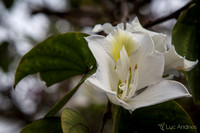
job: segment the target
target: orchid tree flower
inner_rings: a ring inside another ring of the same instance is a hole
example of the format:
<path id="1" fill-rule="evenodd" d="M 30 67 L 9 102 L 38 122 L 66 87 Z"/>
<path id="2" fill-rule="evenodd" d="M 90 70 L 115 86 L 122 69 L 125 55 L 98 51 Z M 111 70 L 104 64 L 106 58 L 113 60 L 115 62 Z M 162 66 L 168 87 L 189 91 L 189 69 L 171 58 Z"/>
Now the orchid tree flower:
<path id="1" fill-rule="evenodd" d="M 128 110 L 133 111 L 138 108 L 152 105 L 167 101 L 173 99 L 181 97 L 189 97 L 191 96 L 185 86 L 180 83 L 176 81 L 163 79 L 164 70 L 169 67 L 166 67 L 166 61 L 169 62 L 168 66 L 173 67 L 177 67 L 177 65 L 181 65 L 181 69 L 189 70 L 197 63 L 188 63 L 186 67 L 184 64 L 185 60 L 182 58 L 183 61 L 179 63 L 173 63 L 178 60 L 172 56 L 174 55 L 169 56 L 165 50 L 166 42 L 166 36 L 163 34 L 156 33 L 146 30 L 139 26 L 133 24 L 135 23 L 139 24 L 136 18 L 131 24 L 127 24 L 127 29 L 123 29 L 123 25 L 121 23 L 116 27 L 112 27 L 110 24 L 98 25 L 93 29 L 97 31 L 104 30 L 108 34 L 106 37 L 99 35 L 92 35 L 85 38 L 88 43 L 88 45 L 94 56 L 97 62 L 98 67 L 96 73 L 95 73 L 85 81 L 87 85 L 99 90 L 105 92 L 108 98 L 113 104 L 121 106 Z M 173 49 L 168 52 L 171 52 L 177 56 Z M 163 48 L 159 52 L 160 48 Z"/>
<path id="2" fill-rule="evenodd" d="M 102 31 L 103 31 L 107 34 L 111 33 L 114 29 L 119 28 L 123 30 L 131 32 L 140 31 L 145 33 L 149 35 L 153 41 L 156 52 L 157 51 L 163 54 L 164 56 L 165 64 L 164 71 L 164 75 L 170 75 L 168 74 L 178 75 L 178 71 L 190 71 L 198 62 L 198 60 L 194 61 L 190 61 L 186 59 L 184 58 L 186 57 L 182 57 L 176 53 L 175 48 L 173 45 L 167 51 L 167 37 L 165 34 L 159 33 L 158 33 L 144 29 L 141 25 L 137 17 L 135 17 L 135 19 L 130 23 L 126 23 L 126 29 L 124 29 L 124 24 L 122 23 L 119 24 L 115 27 L 113 27 L 110 23 L 106 23 L 102 25 L 99 24 L 94 27 L 93 32 L 96 33 Z"/>

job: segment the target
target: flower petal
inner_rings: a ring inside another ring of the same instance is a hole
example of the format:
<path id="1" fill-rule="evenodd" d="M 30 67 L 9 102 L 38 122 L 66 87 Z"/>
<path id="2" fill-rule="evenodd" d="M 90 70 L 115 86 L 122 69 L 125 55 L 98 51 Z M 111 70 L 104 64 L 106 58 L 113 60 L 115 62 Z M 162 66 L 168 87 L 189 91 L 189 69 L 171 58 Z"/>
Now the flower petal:
<path id="1" fill-rule="evenodd" d="M 155 52 L 154 54 L 146 56 L 147 57 L 142 57 L 145 59 L 141 60 L 141 61 L 139 65 L 138 64 L 139 77 L 137 89 L 138 90 L 155 83 L 159 81 L 162 77 L 164 69 L 164 58 L 162 54 Z"/>
<path id="2" fill-rule="evenodd" d="M 160 52 L 165 52 L 166 50 L 166 46 L 167 42 L 166 44 L 167 36 L 165 34 L 159 33 L 158 33 L 144 29 L 140 23 L 137 17 L 135 17 L 135 19 L 131 22 L 131 26 L 133 27 L 128 26 L 127 30 L 131 31 L 132 32 L 136 31 L 140 31 L 148 34 L 152 37 L 155 47 L 156 50 Z"/>
<path id="3" fill-rule="evenodd" d="M 117 97 L 117 94 L 113 94 L 107 93 L 107 96 L 109 99 L 113 104 L 121 106 L 125 108 L 126 107 L 132 108 L 130 107 L 132 106 L 128 104 L 122 100 Z"/>
<path id="4" fill-rule="evenodd" d="M 96 75 L 100 74 L 98 73 L 94 75 L 93 75 L 87 79 L 86 79 L 85 83 L 91 87 L 92 87 L 98 90 L 105 92 L 109 94 L 116 94 L 116 92 L 111 90 L 110 90 L 109 86 L 105 86 L 105 84 L 101 82 L 102 81 L 98 79 L 100 78 L 96 78 Z"/>
<path id="5" fill-rule="evenodd" d="M 136 66 L 137 63 L 137 65 L 139 77 L 137 90 L 142 89 L 142 88 L 155 83 L 159 81 L 162 77 L 162 76 L 164 69 L 164 60 L 163 55 L 159 53 L 154 51 L 154 46 L 152 40 L 148 34 L 146 34 L 139 32 L 134 32 L 133 34 L 134 36 L 140 44 L 140 46 L 130 57 L 132 61 L 132 66 Z"/>
<path id="6" fill-rule="evenodd" d="M 101 64 L 105 64 L 101 66 L 109 66 L 114 68 L 115 64 L 113 59 L 109 56 L 105 49 L 106 49 L 105 45 L 106 47 L 105 37 L 100 35 L 91 35 L 93 36 L 85 37 L 85 38 L 88 43 L 88 45 L 96 60 L 99 65 Z"/>
<path id="7" fill-rule="evenodd" d="M 164 75 L 171 74 L 177 74 L 177 70 L 190 71 L 198 62 L 198 60 L 194 61 L 191 61 L 187 60 L 183 57 L 182 57 L 176 53 L 174 45 L 173 47 L 172 45 L 169 51 L 168 49 L 168 51 L 164 53 L 165 64 L 165 68 Z"/>
<path id="8" fill-rule="evenodd" d="M 102 25 L 101 24 L 97 24 L 97 26 L 96 24 L 92 31 L 93 33 L 97 33 L 103 31 Z"/>
<path id="9" fill-rule="evenodd" d="M 134 40 L 138 43 L 139 43 L 141 48 L 137 48 L 139 49 L 137 50 L 141 55 L 150 54 L 154 53 L 154 46 L 153 42 L 151 38 L 148 34 L 141 32 L 133 32 L 132 35 L 133 40 Z"/>
<path id="10" fill-rule="evenodd" d="M 112 32 L 114 28 L 113 27 L 110 23 L 106 23 L 102 25 L 100 24 L 95 25 L 95 26 L 92 31 L 93 33 L 97 33 L 103 31 L 107 34 L 111 33 Z"/>
<path id="11" fill-rule="evenodd" d="M 132 29 L 132 25 L 128 23 L 126 23 L 126 28 L 125 30 L 124 23 L 119 23 L 116 27 L 129 32 L 133 32 L 135 30 Z"/>
<path id="12" fill-rule="evenodd" d="M 129 30 L 133 30 L 130 32 L 139 31 L 149 34 L 151 36 L 157 35 L 160 33 L 158 33 L 144 29 L 140 23 L 137 17 L 135 17 L 135 19 L 131 22 L 132 28 Z"/>
<path id="13" fill-rule="evenodd" d="M 112 89 L 118 88 L 117 87 L 117 76 L 115 76 L 114 67 L 115 67 L 115 63 L 113 59 L 108 54 L 104 49 L 105 37 L 98 35 L 94 35 L 85 38 L 88 43 L 88 45 L 94 56 L 97 62 L 98 67 L 96 73 L 94 74 L 86 80 L 86 84 L 87 83 L 95 87 L 95 88 L 103 90 L 107 92 L 113 91 Z"/>
<path id="14" fill-rule="evenodd" d="M 184 97 L 189 97 L 191 96 L 188 91 L 185 87 L 185 86 L 178 82 L 174 81 L 167 80 L 163 80 L 157 84 L 150 86 L 145 90 L 138 95 L 131 99 L 126 102 L 131 105 L 131 109 L 130 106 L 124 107 L 131 110 L 133 110 L 132 111 L 138 108 L 144 107 L 147 106 L 154 105 L 160 103 L 177 98 Z"/>
<path id="15" fill-rule="evenodd" d="M 167 43 L 167 36 L 165 34 L 159 33 L 161 34 L 153 35 L 152 37 L 153 43 L 154 41 L 155 50 L 156 50 L 162 53 L 167 51 L 166 45 Z"/>
<path id="16" fill-rule="evenodd" d="M 102 27 L 105 33 L 107 34 L 111 33 L 114 29 L 112 25 L 110 23 L 106 23 L 102 25 L 104 26 Z"/>
<path id="17" fill-rule="evenodd" d="M 119 23 L 117 26 L 117 28 L 121 28 L 119 29 L 124 30 L 124 23 Z"/>
<path id="18" fill-rule="evenodd" d="M 123 46 L 120 52 L 120 57 L 117 61 L 116 66 L 116 71 L 118 75 L 119 76 L 121 81 L 124 82 L 127 78 L 127 77 L 129 70 L 130 65 L 130 61 L 124 46 Z"/>
<path id="19" fill-rule="evenodd" d="M 125 31 L 119 28 L 118 28 L 116 29 L 110 34 L 106 37 L 106 43 L 107 45 L 105 47 L 106 51 L 115 59 L 116 62 L 118 60 L 120 56 L 120 52 L 123 46 L 124 46 L 125 49 L 129 57 L 130 53 L 131 54 L 137 49 L 139 45 L 136 40 L 138 39 L 135 37 L 134 36 L 131 32 Z"/>

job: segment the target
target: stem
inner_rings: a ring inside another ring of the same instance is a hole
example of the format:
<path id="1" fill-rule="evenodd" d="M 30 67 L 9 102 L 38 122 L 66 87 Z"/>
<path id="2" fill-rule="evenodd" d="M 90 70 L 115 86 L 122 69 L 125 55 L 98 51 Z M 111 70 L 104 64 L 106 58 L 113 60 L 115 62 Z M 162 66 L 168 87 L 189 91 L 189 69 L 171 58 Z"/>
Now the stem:
<path id="1" fill-rule="evenodd" d="M 112 110 L 112 103 L 111 105 L 110 101 L 108 101 L 106 109 L 106 112 L 104 114 L 100 128 L 100 129 L 99 133 L 103 133 L 103 130 L 105 125 L 107 121 L 107 120 L 112 118 L 112 113 L 111 108 Z"/>
<path id="2" fill-rule="evenodd" d="M 144 28 L 148 28 L 160 23 L 161 23 L 170 19 L 175 18 L 177 19 L 181 13 L 183 11 L 188 8 L 191 4 L 193 2 L 189 2 L 189 3 L 185 5 L 185 6 L 174 12 L 173 13 L 163 17 L 159 18 L 154 21 L 150 21 L 150 22 L 144 25 Z"/>
<path id="3" fill-rule="evenodd" d="M 124 29 L 126 29 L 126 23 L 128 19 L 128 10 L 126 0 L 121 0 L 121 7 L 122 17 L 121 22 L 124 23 Z"/>

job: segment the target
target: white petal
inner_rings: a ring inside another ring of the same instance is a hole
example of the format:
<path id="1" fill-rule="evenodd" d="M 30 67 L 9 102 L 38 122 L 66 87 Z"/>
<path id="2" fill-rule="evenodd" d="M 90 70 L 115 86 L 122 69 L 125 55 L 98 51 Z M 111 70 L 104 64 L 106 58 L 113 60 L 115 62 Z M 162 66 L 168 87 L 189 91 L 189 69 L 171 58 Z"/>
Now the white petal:
<path id="1" fill-rule="evenodd" d="M 131 32 L 133 32 L 132 27 L 132 25 L 128 23 L 126 23 L 126 28 L 125 30 L 124 23 L 119 23 L 117 26 L 117 28 L 119 28 L 126 31 Z"/>
<path id="2" fill-rule="evenodd" d="M 116 71 L 118 75 L 119 76 L 121 81 L 124 82 L 127 78 L 128 73 L 130 65 L 130 61 L 126 51 L 124 47 L 125 46 L 123 46 L 120 52 L 120 57 L 117 61 L 116 66 Z"/>
<path id="3" fill-rule="evenodd" d="M 109 67 L 113 67 L 114 69 L 115 64 L 111 57 L 108 54 L 105 50 L 106 49 L 105 46 L 105 37 L 100 35 L 91 35 L 93 36 L 85 37 L 85 38 L 88 43 L 88 45 L 96 60 L 98 64 L 106 64 L 101 66 L 107 66 L 112 65 Z M 107 63 L 107 62 L 108 60 L 109 65 L 105 63 Z"/>
<path id="4" fill-rule="evenodd" d="M 111 33 L 114 29 L 112 25 L 110 23 L 106 23 L 102 25 L 100 24 L 95 25 L 95 26 L 92 31 L 93 33 L 97 33 L 103 31 L 107 34 Z"/>
<path id="5" fill-rule="evenodd" d="M 133 32 L 132 35 L 133 40 L 134 40 L 139 43 L 141 48 L 138 49 L 138 50 L 140 49 L 140 51 L 139 51 L 141 55 L 150 54 L 154 53 L 154 46 L 153 42 L 151 38 L 148 34 L 141 32 Z"/>
<path id="6" fill-rule="evenodd" d="M 175 48 L 174 46 L 171 46 L 170 50 L 164 53 L 165 63 L 165 70 L 164 75 L 171 74 L 176 74 L 177 72 L 177 70 L 189 71 L 198 63 L 198 59 L 197 61 L 191 61 L 187 60 L 176 53 Z"/>
<path id="7" fill-rule="evenodd" d="M 140 64 L 138 64 L 139 77 L 138 82 L 137 90 L 141 89 L 145 87 L 155 83 L 159 81 L 162 77 L 164 69 L 164 58 L 162 54 L 158 53 L 155 52 L 153 55 L 149 55 L 145 57 L 142 57 L 145 59 L 141 60 Z"/>
<path id="8" fill-rule="evenodd" d="M 164 34 L 161 33 L 157 35 L 153 35 L 152 38 L 155 46 L 155 50 L 156 50 L 162 53 L 166 52 L 167 50 L 166 46 L 167 42 L 167 36 Z"/>
<path id="9" fill-rule="evenodd" d="M 126 107 L 132 108 L 130 107 L 132 106 L 128 104 L 122 100 L 117 97 L 117 94 L 113 94 L 107 93 L 107 96 L 109 99 L 113 104 L 121 106 L 125 108 Z"/>
<path id="10" fill-rule="evenodd" d="M 106 37 L 106 44 L 105 48 L 107 51 L 115 60 L 116 61 L 118 60 L 120 56 L 120 52 L 122 48 L 122 46 L 124 46 L 128 55 L 132 54 L 139 46 L 139 43 L 138 45 L 137 40 L 141 40 L 142 39 L 141 35 L 139 35 L 137 36 L 141 38 L 138 38 L 130 32 L 122 30 L 123 29 L 118 28 L 116 29 L 112 32 L 112 33 L 107 36 Z"/>
<path id="11" fill-rule="evenodd" d="M 151 36 L 158 35 L 158 33 L 144 29 L 140 23 L 137 17 L 135 17 L 135 19 L 131 22 L 132 28 L 132 32 L 137 31 L 141 31 L 150 35 Z"/>
<path id="12" fill-rule="evenodd" d="M 177 98 L 184 97 L 189 97 L 191 96 L 185 87 L 185 86 L 178 82 L 174 81 L 166 80 L 164 80 L 159 83 L 152 86 L 150 86 L 145 90 L 141 93 L 128 101 L 126 102 L 132 106 L 133 107 L 129 108 L 129 109 L 133 111 L 134 110 L 138 108 L 139 108 L 156 104 L 160 103 Z M 128 109 L 130 106 L 125 107 Z"/>
<path id="13" fill-rule="evenodd" d="M 125 30 L 130 32 L 134 32 L 132 25 L 130 23 L 126 23 L 126 29 Z"/>
<path id="14" fill-rule="evenodd" d="M 133 35 L 137 38 L 139 43 L 140 43 L 140 47 L 129 57 L 131 58 L 133 65 L 131 66 L 135 66 L 137 64 L 138 71 L 139 75 L 139 78 L 137 90 L 147 86 L 155 83 L 162 78 L 162 76 L 164 69 L 164 60 L 163 55 L 158 53 L 154 51 L 154 46 L 152 41 L 149 35 L 148 34 L 140 33 L 135 33 L 134 31 Z"/>
<path id="15" fill-rule="evenodd" d="M 137 17 L 135 17 L 135 19 L 131 22 L 132 28 L 129 27 L 129 30 L 132 32 L 136 31 L 140 31 L 148 34 L 152 37 L 155 47 L 156 50 L 160 52 L 165 52 L 166 50 L 166 44 L 167 44 L 166 42 L 167 36 L 164 34 L 151 31 L 144 29 L 141 25 Z"/>
<path id="16" fill-rule="evenodd" d="M 118 80 L 116 79 L 117 77 L 115 74 L 114 70 L 115 64 L 114 60 L 112 59 L 104 49 L 105 37 L 97 35 L 93 35 L 85 38 L 88 43 L 88 45 L 94 56 L 97 62 L 98 67 L 96 73 L 91 76 L 91 77 L 87 79 L 86 83 L 90 83 L 89 84 L 94 86 L 94 88 L 95 88 L 107 91 L 114 91 L 112 90 L 116 88 Z M 96 83 L 96 87 L 95 85 Z"/>
<path id="17" fill-rule="evenodd" d="M 102 81 L 98 79 L 100 78 L 96 78 L 96 74 L 94 75 L 93 75 L 87 79 L 86 79 L 85 83 L 88 85 L 90 85 L 88 86 L 104 92 L 111 94 L 116 94 L 116 92 L 111 90 L 109 87 L 110 86 L 105 86 L 105 84 L 100 82 Z"/>
<path id="18" fill-rule="evenodd" d="M 96 24 L 92 31 L 93 33 L 97 33 L 103 31 L 103 28 L 101 24 L 97 24 L 97 26 Z"/>
<path id="19" fill-rule="evenodd" d="M 123 30 L 124 30 L 124 23 L 120 23 L 116 26 L 119 28 Z"/>
<path id="20" fill-rule="evenodd" d="M 111 33 L 114 29 L 112 25 L 110 23 L 106 23 L 102 25 L 104 26 L 102 27 L 105 33 L 107 34 Z"/>

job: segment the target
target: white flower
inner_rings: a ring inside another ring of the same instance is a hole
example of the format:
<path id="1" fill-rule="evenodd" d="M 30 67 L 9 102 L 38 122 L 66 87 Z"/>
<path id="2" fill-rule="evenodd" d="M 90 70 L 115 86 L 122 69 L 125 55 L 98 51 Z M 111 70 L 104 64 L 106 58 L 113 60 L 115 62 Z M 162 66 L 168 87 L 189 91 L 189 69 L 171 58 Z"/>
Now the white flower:
<path id="1" fill-rule="evenodd" d="M 165 57 L 163 53 L 159 52 L 157 48 L 161 48 L 155 43 L 165 43 L 166 39 L 161 38 L 159 41 L 160 36 L 166 37 L 165 35 L 152 32 L 143 30 L 145 29 L 139 30 L 141 29 L 137 27 L 134 31 L 133 24 L 127 24 L 127 29 L 123 31 L 123 25 L 121 24 L 116 27 L 113 27 L 109 24 L 104 24 L 104 26 L 99 25 L 94 28 L 94 31 L 104 30 L 109 34 L 105 37 L 100 35 L 92 35 L 85 38 L 87 40 L 89 47 L 93 54 L 97 62 L 98 66 L 96 73 L 94 74 L 85 81 L 86 83 L 94 88 L 104 91 L 111 102 L 115 104 L 123 107 L 128 110 L 132 111 L 138 108 L 142 107 L 156 104 L 173 99 L 180 97 L 187 96 L 191 96 L 185 87 L 180 83 L 175 81 L 167 80 L 162 78 L 164 72 L 165 64 Z M 161 49 L 165 51 L 165 48 Z"/>
<path id="2" fill-rule="evenodd" d="M 163 54 L 165 62 L 164 75 L 172 74 L 177 75 L 178 75 L 178 71 L 182 70 L 183 71 L 190 71 L 198 62 L 198 60 L 194 61 L 191 61 L 187 60 L 176 53 L 174 46 L 172 45 L 168 51 L 167 50 L 166 43 L 167 45 L 167 37 L 165 34 L 159 33 L 158 33 L 144 29 L 141 25 L 137 17 L 130 23 L 126 23 L 126 28 L 125 30 L 128 31 L 132 32 L 139 31 L 143 32 L 149 35 L 152 39 L 154 43 L 155 50 Z M 93 32 L 98 32 L 103 31 L 108 34 L 112 32 L 116 29 L 119 28 L 123 30 L 124 30 L 124 28 L 124 24 L 121 23 L 114 27 L 109 23 L 106 23 L 102 25 L 99 24 L 94 27 Z"/>

